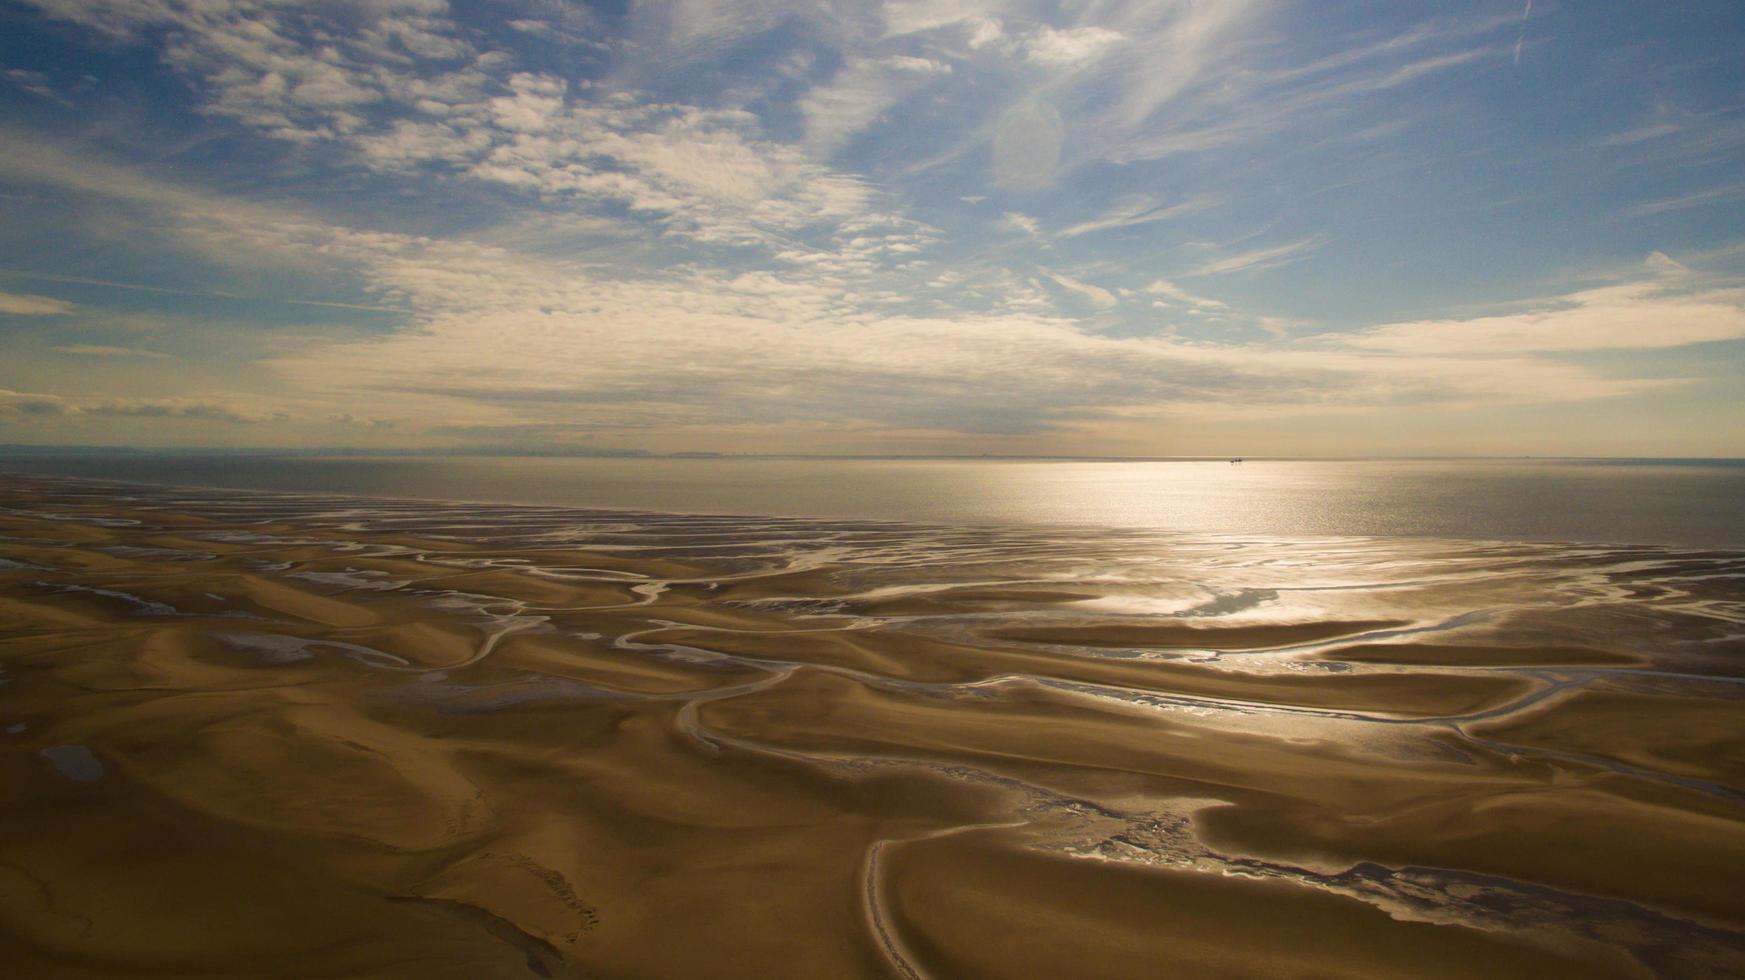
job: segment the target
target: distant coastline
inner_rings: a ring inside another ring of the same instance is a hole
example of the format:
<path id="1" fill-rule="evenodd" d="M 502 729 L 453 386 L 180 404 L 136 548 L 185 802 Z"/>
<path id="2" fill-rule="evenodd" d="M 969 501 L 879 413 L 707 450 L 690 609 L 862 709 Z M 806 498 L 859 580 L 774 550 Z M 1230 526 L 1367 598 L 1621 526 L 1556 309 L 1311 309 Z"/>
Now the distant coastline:
<path id="1" fill-rule="evenodd" d="M 381 457 L 441 458 L 446 457 L 709 460 L 730 459 L 813 460 L 894 460 L 1127 462 L 1225 462 L 1235 457 L 1248 461 L 1325 461 L 1329 462 L 1392 461 L 1518 461 L 1693 464 L 1745 465 L 1745 456 L 1600 456 L 1533 454 L 1431 454 L 1277 455 L 1242 453 L 1199 455 L 1088 455 L 975 453 L 971 454 L 772 453 L 696 451 L 657 452 L 637 449 L 550 447 L 412 447 L 390 448 L 354 447 L 213 447 L 179 446 L 141 447 L 93 445 L 0 444 L 0 458 L 69 456 L 260 457 L 312 458 Z"/>

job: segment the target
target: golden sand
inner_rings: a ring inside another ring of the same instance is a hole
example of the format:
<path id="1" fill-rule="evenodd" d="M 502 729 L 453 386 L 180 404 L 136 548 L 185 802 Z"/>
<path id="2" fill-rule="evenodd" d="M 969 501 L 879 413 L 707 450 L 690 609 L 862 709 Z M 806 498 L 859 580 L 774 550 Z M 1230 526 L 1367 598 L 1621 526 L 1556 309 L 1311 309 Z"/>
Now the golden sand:
<path id="1" fill-rule="evenodd" d="M 1745 555 L 1690 559 L 1680 607 L 1539 602 L 1474 629 L 1457 612 L 1495 606 L 1482 577 L 1425 591 L 1420 610 L 1379 584 L 1354 611 L 1197 618 L 1081 609 L 1110 595 L 1109 576 L 1044 577 L 1022 559 L 990 565 L 988 536 L 962 539 L 960 557 L 885 559 L 917 531 L 681 520 L 578 517 L 568 537 L 508 530 L 557 517 L 498 510 L 458 531 L 415 506 L 171 494 L 13 481 L 0 490 L 0 973 L 34 977 L 599 977 L 1714 976 L 1745 974 L 1745 709 L 1730 629 L 1691 618 L 1732 601 L 1716 563 L 1745 569 Z M 1549 552 L 1539 575 L 1594 595 L 1595 558 L 1564 569 Z M 830 534 L 837 549 L 767 548 Z M 1668 622 L 1689 634 L 1687 660 L 1673 656 Z"/>

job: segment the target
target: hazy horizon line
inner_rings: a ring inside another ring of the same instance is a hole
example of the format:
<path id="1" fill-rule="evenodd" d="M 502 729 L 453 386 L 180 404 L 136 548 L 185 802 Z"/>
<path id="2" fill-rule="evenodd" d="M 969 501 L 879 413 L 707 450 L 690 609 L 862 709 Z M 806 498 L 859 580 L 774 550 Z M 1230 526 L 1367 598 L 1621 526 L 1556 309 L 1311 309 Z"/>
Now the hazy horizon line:
<path id="1" fill-rule="evenodd" d="M 1129 462 L 1204 461 L 1340 461 L 1535 460 L 1558 461 L 1745 462 L 1745 456 L 1672 456 L 1492 453 L 1488 454 L 1246 454 L 1242 453 L 1158 455 L 966 453 L 833 453 L 684 451 L 662 452 L 628 449 L 575 450 L 532 447 L 495 448 L 475 447 L 391 448 L 325 447 L 292 448 L 274 447 L 137 447 L 77 444 L 0 444 L 0 458 L 65 455 L 248 457 L 453 457 L 710 460 L 729 459 L 911 460 L 1005 460 Z"/>

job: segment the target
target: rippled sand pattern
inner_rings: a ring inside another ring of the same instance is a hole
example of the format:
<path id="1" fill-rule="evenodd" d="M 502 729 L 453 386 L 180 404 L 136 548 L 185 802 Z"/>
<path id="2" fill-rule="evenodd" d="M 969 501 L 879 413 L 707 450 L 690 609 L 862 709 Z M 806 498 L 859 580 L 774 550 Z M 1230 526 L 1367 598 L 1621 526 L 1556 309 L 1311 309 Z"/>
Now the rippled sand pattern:
<path id="1" fill-rule="evenodd" d="M 0 956 L 16 976 L 208 976 L 603 977 L 1704 976 L 1745 972 L 1745 553 L 1721 551 L 1366 539 L 1284 540 L 1071 529 L 979 528 L 595 512 L 12 480 L 0 485 Z"/>

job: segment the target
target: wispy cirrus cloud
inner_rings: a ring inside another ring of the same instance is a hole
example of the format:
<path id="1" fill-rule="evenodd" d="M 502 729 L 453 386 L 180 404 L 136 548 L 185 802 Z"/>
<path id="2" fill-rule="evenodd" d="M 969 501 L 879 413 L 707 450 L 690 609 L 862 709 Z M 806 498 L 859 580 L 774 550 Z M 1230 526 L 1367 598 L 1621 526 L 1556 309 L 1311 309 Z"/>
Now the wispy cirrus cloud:
<path id="1" fill-rule="evenodd" d="M 1301 260 L 1315 250 L 1327 244 L 1328 239 L 1323 236 L 1311 236 L 1299 240 L 1227 255 L 1201 263 L 1185 273 L 1191 276 L 1217 276 L 1250 270 L 1267 269 Z"/>
<path id="2" fill-rule="evenodd" d="M 84 344 L 56 345 L 51 349 L 58 353 L 77 356 L 110 358 L 126 358 L 167 359 L 170 355 L 161 352 L 123 346 Z"/>
<path id="3" fill-rule="evenodd" d="M 1289 133 L 1314 133 L 1319 139 L 1362 134 L 1375 128 L 1373 118 L 1360 125 L 1351 122 L 1362 108 L 1397 91 L 1470 67 L 1486 58 L 1499 56 L 1499 47 L 1483 40 L 1501 25 L 1495 20 L 1437 30 L 1414 30 L 1307 64 L 1228 73 L 1202 97 L 1175 107 L 1170 125 L 1098 141 L 1098 154 L 1119 162 L 1131 163 L 1254 146 Z M 1434 50 L 1450 44 L 1464 45 L 1451 50 Z"/>
<path id="4" fill-rule="evenodd" d="M 1117 305 L 1118 300 L 1114 294 L 1107 289 L 1061 273 L 1049 273 L 1049 278 L 1058 285 L 1087 300 L 1096 309 L 1108 309 Z"/>
<path id="5" fill-rule="evenodd" d="M 0 415 L 46 418 L 79 415 L 84 416 L 174 419 L 249 424 L 286 417 L 284 413 L 253 410 L 235 402 L 188 398 L 151 398 L 80 400 L 53 394 L 23 392 L 0 389 Z"/>
<path id="6" fill-rule="evenodd" d="M 1063 228 L 1058 234 L 1064 239 L 1098 232 L 1158 223 L 1209 209 L 1217 204 L 1216 199 L 1204 196 L 1166 203 L 1158 201 L 1154 196 L 1141 194 L 1120 199 L 1092 218 Z"/>
<path id="7" fill-rule="evenodd" d="M 70 105 L 69 101 L 54 89 L 49 76 L 43 72 L 19 68 L 0 69 L 0 78 L 24 91 L 43 99 L 65 106 Z"/>
<path id="8" fill-rule="evenodd" d="M 950 65 L 934 59 L 903 55 L 858 60 L 844 66 L 828 83 L 811 89 L 798 106 L 805 119 L 807 143 L 814 153 L 827 157 L 849 140 L 865 130 L 890 109 L 922 88 L 930 79 L 951 72 Z"/>
<path id="9" fill-rule="evenodd" d="M 1678 284 L 1646 279 L 1572 293 L 1517 313 L 1465 319 L 1428 320 L 1381 325 L 1343 338 L 1342 344 L 1365 349 L 1400 353 L 1481 355 L 1508 353 L 1668 348 L 1745 338 L 1745 288 L 1691 290 Z"/>
<path id="10" fill-rule="evenodd" d="M 40 295 L 0 292 L 0 315 L 27 316 L 53 316 L 70 314 L 75 310 L 74 305 L 64 300 Z"/>
<path id="11" fill-rule="evenodd" d="M 141 398 L 137 399 L 114 399 L 80 405 L 75 410 L 86 415 L 168 419 L 187 419 L 203 421 L 250 424 L 269 420 L 289 418 L 288 413 L 273 411 L 255 411 L 230 403 L 198 399 L 170 398 Z"/>
<path id="12" fill-rule="evenodd" d="M 15 391 L 6 389 L 0 389 L 0 415 L 19 416 L 51 416 L 64 414 L 70 410 L 67 401 L 59 395 Z"/>
<path id="13" fill-rule="evenodd" d="M 1701 191 L 1664 198 L 1631 206 L 1624 213 L 1629 216 L 1642 217 L 1712 205 L 1745 201 L 1745 180 L 1714 187 Z"/>
<path id="14" fill-rule="evenodd" d="M 1164 297 L 1171 301 L 1199 309 L 1222 310 L 1228 308 L 1228 304 L 1218 300 L 1195 294 L 1170 281 L 1160 279 L 1154 281 L 1145 288 L 1145 292 L 1154 295 Z"/>

